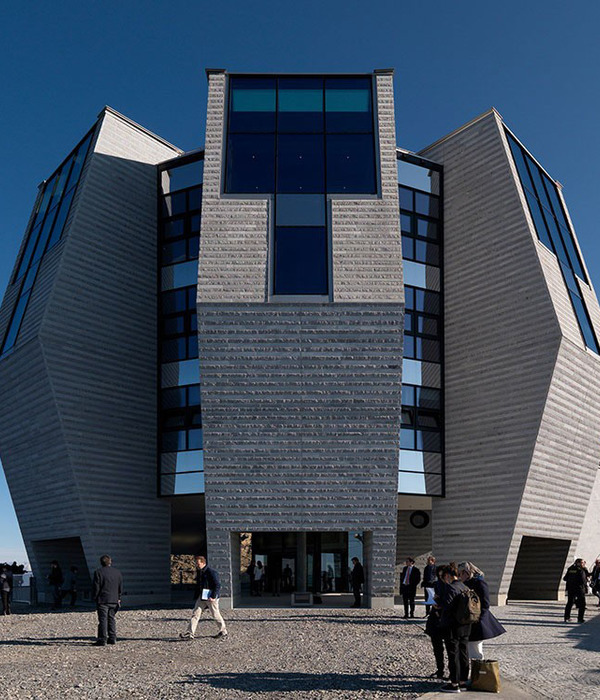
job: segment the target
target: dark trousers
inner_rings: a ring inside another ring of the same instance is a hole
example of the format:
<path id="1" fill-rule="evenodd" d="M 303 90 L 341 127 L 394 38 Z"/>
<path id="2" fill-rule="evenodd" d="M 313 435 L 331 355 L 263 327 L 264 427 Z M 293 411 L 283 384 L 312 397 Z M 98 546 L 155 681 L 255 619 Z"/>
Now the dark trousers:
<path id="1" fill-rule="evenodd" d="M 449 674 L 451 683 L 455 685 L 468 680 L 469 674 L 468 634 L 464 635 L 460 635 L 453 631 L 444 640 L 448 657 Z"/>
<path id="2" fill-rule="evenodd" d="M 567 592 L 567 602 L 565 608 L 564 617 L 567 621 L 570 617 L 573 604 L 575 604 L 578 609 L 578 621 L 583 623 L 586 606 L 585 593 L 578 591 L 573 592 Z"/>
<path id="3" fill-rule="evenodd" d="M 73 607 L 75 606 L 77 597 L 77 591 L 75 590 L 66 590 L 62 591 L 62 597 L 63 599 L 68 596 L 70 596 L 70 606 Z"/>
<path id="4" fill-rule="evenodd" d="M 444 672 L 444 642 L 443 638 L 441 634 L 433 634 L 431 637 L 431 642 L 433 649 L 435 659 L 436 663 L 436 670 L 438 675 L 442 676 Z"/>
<path id="5" fill-rule="evenodd" d="M 3 606 L 2 614 L 7 615 L 11 614 L 10 601 L 11 591 L 1 591 L 2 606 Z"/>
<path id="6" fill-rule="evenodd" d="M 414 588 L 410 588 L 403 585 L 401 588 L 401 592 L 403 600 L 405 617 L 408 617 L 410 611 L 410 616 L 414 618 L 415 606 L 415 601 L 416 591 Z"/>
<path id="7" fill-rule="evenodd" d="M 357 607 L 361 607 L 361 584 L 357 584 L 359 585 L 352 585 L 352 591 L 354 595 L 354 606 Z"/>
<path id="8" fill-rule="evenodd" d="M 61 607 L 62 597 L 62 593 L 60 585 L 52 585 L 53 606 L 52 607 L 56 609 Z"/>
<path id="9" fill-rule="evenodd" d="M 112 641 L 116 641 L 116 621 L 115 617 L 117 610 L 117 604 L 97 604 L 98 626 L 98 641 L 105 642 L 108 640 Z"/>

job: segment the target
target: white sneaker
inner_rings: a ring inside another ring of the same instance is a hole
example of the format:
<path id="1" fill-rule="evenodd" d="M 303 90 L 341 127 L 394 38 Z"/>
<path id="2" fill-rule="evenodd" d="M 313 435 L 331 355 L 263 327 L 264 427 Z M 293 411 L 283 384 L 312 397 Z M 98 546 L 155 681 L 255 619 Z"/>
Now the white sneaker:
<path id="1" fill-rule="evenodd" d="M 186 640 L 192 640 L 195 638 L 194 637 L 191 633 L 187 632 L 183 632 L 179 634 L 179 636 L 180 638 Z"/>

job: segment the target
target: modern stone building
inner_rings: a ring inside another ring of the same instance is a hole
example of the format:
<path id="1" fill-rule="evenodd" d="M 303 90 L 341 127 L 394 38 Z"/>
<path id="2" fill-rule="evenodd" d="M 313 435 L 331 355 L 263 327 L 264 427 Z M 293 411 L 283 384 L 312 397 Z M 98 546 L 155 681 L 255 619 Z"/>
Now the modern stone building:
<path id="1" fill-rule="evenodd" d="M 356 75 L 247 75 L 210 69 L 205 147 L 186 154 L 108 107 L 60 167 L 41 186 L 0 312 L 0 453 L 31 562 L 41 581 L 52 559 L 89 573 L 106 550 L 125 573 L 128 602 L 163 602 L 170 597 L 172 556 L 205 552 L 222 575 L 224 604 L 240 605 L 248 594 L 246 568 L 250 556 L 267 564 L 268 587 L 333 595 L 347 590 L 350 557 L 364 559 L 369 605 L 390 606 L 398 589 L 398 569 L 407 555 L 472 560 L 485 570 L 495 600 L 558 597 L 564 565 L 578 552 L 594 558 L 599 541 L 600 383 L 600 310 L 558 184 L 528 152 L 493 109 L 416 154 L 397 147 L 392 70 Z"/>

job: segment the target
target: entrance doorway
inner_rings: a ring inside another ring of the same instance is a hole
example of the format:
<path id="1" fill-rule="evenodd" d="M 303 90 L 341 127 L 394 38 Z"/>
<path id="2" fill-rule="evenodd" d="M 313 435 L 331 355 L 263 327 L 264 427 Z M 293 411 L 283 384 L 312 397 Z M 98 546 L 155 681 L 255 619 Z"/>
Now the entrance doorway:
<path id="1" fill-rule="evenodd" d="M 363 563 L 363 532 L 255 532 L 240 534 L 240 574 L 241 605 L 265 605 L 287 606 L 291 604 L 291 593 L 296 592 L 312 592 L 315 603 L 330 606 L 346 606 L 352 602 L 350 575 L 353 556 Z"/>

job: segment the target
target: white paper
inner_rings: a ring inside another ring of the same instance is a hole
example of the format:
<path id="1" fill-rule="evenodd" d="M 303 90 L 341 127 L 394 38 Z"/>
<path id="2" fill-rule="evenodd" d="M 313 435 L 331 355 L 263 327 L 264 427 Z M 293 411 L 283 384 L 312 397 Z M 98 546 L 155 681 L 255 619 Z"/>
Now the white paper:
<path id="1" fill-rule="evenodd" d="M 203 589 L 202 592 L 201 599 L 204 600 L 208 600 L 210 597 L 210 589 Z"/>
<path id="2" fill-rule="evenodd" d="M 431 605 L 435 604 L 434 595 L 435 595 L 434 588 L 432 588 L 426 587 L 425 590 L 427 594 L 427 599 L 425 603 L 427 605 Z"/>

